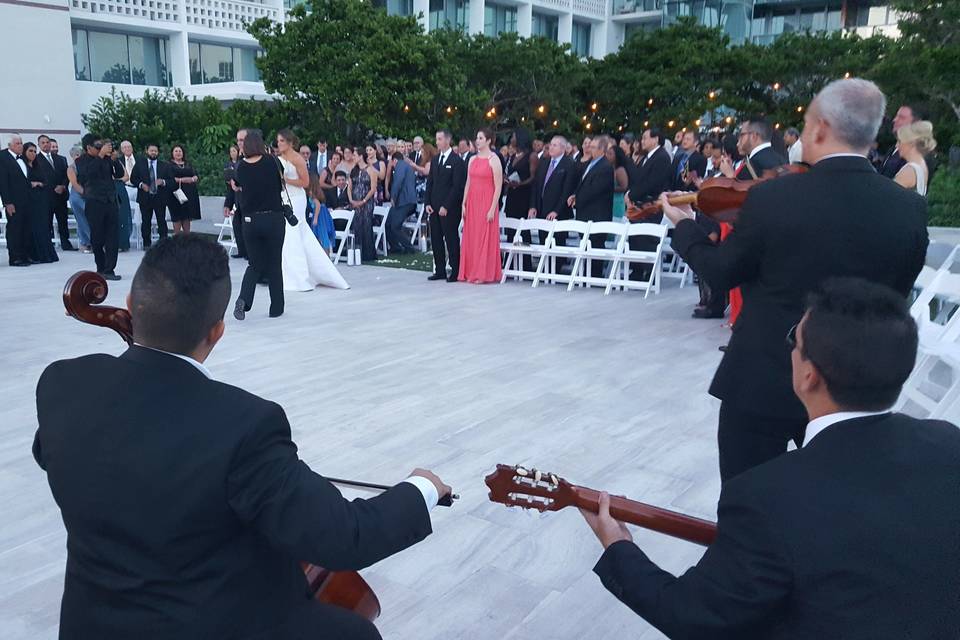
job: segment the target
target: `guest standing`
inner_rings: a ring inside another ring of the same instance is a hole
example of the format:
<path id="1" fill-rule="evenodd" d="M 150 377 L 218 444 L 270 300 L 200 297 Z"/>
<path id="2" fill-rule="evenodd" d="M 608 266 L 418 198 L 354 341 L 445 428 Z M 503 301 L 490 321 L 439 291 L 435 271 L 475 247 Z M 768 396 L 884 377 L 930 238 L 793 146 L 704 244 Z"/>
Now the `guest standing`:
<path id="1" fill-rule="evenodd" d="M 110 140 L 102 140 L 91 134 L 86 134 L 82 141 L 87 153 L 78 159 L 77 164 L 78 181 L 83 189 L 86 216 L 90 224 L 92 246 L 98 273 L 108 280 L 119 280 L 120 276 L 115 273 L 118 250 L 118 211 L 115 184 L 119 167 L 111 158 L 113 149 Z"/>
<path id="2" fill-rule="evenodd" d="M 380 205 L 385 201 L 386 167 L 386 162 L 379 159 L 376 146 L 369 144 L 365 148 L 365 158 L 367 166 L 376 174 L 376 195 L 374 201 L 376 205 Z"/>
<path id="3" fill-rule="evenodd" d="M 933 136 L 933 125 L 928 121 L 917 121 L 898 128 L 897 134 L 899 155 L 905 163 L 894 178 L 897 183 L 908 189 L 914 190 L 922 196 L 926 196 L 929 177 L 929 169 L 925 157 L 934 151 L 936 147 L 936 141 Z"/>
<path id="4" fill-rule="evenodd" d="M 69 181 L 67 177 L 67 159 L 57 153 L 59 149 L 56 140 L 42 134 L 38 139 L 40 150 L 39 158 L 44 160 L 51 170 L 50 182 L 48 188 L 50 195 L 50 211 L 48 223 L 48 228 L 52 239 L 54 233 L 53 222 L 56 219 L 61 248 L 64 252 L 76 250 L 70 243 L 67 205 Z"/>
<path id="5" fill-rule="evenodd" d="M 402 254 L 416 252 L 403 228 L 404 221 L 416 210 L 417 202 L 415 187 L 415 175 L 412 169 L 403 161 L 403 154 L 397 151 L 393 154 L 394 166 L 393 175 L 391 179 L 390 209 L 387 217 L 386 228 L 387 239 L 391 251 Z"/>
<path id="6" fill-rule="evenodd" d="M 78 158 L 84 154 L 81 146 L 74 146 L 69 150 L 70 162 L 67 168 L 67 175 L 69 186 L 68 200 L 70 209 L 76 221 L 77 227 L 77 236 L 80 253 L 92 253 L 90 234 L 90 227 L 85 214 L 85 208 L 82 193 L 82 188 L 77 180 L 76 168 L 75 164 Z"/>
<path id="7" fill-rule="evenodd" d="M 279 161 L 267 153 L 262 134 L 258 129 L 246 129 L 242 146 L 243 159 L 238 165 L 235 183 L 243 190 L 243 232 L 249 263 L 243 277 L 240 293 L 234 308 L 234 318 L 243 320 L 252 307 L 257 283 L 263 278 L 267 279 L 270 297 L 269 318 L 279 317 L 284 311 L 284 296 L 282 270 L 282 253 L 286 224 L 282 208 L 281 192 L 283 188 Z"/>
<path id="8" fill-rule="evenodd" d="M 612 221 L 623 221 L 626 207 L 624 199 L 624 195 L 629 189 L 629 175 L 628 171 L 631 161 L 623 150 L 622 145 L 611 145 L 607 148 L 606 155 L 607 162 L 614 168 L 614 192 L 612 212 Z"/>
<path id="9" fill-rule="evenodd" d="M 158 233 L 161 240 L 167 237 L 166 213 L 169 170 L 168 164 L 158 159 L 159 149 L 156 144 L 150 143 L 145 148 L 146 156 L 137 159 L 130 182 L 138 187 L 137 200 L 141 214 L 141 233 L 144 248 L 151 247 L 152 237 L 152 220 L 156 219 Z"/>
<path id="10" fill-rule="evenodd" d="M 575 162 L 564 154 L 569 142 L 562 136 L 554 136 L 545 150 L 545 156 L 539 164 L 532 184 L 530 204 L 527 217 L 551 220 L 563 220 L 573 218 L 573 213 L 567 203 L 569 198 L 573 194 L 578 178 L 578 172 Z M 556 232 L 555 238 L 558 245 L 566 246 L 568 233 L 564 232 Z M 557 258 L 557 271 L 568 261 L 564 258 Z M 541 244 L 546 241 L 547 232 L 539 231 Z"/>
<path id="11" fill-rule="evenodd" d="M 374 262 L 377 258 L 373 230 L 373 214 L 374 204 L 373 199 L 376 195 L 377 177 L 376 171 L 368 165 L 358 150 L 353 154 L 356 163 L 351 172 L 348 193 L 351 207 L 354 211 L 352 230 L 361 248 L 361 258 L 363 262 Z"/>
<path id="12" fill-rule="evenodd" d="M 340 154 L 333 152 L 330 156 L 326 167 L 322 169 L 319 175 L 320 185 L 326 192 L 336 187 L 336 177 L 337 168 L 342 160 Z"/>
<path id="13" fill-rule="evenodd" d="M 449 282 L 456 282 L 461 271 L 461 241 L 459 232 L 467 173 L 464 161 L 451 149 L 452 133 L 444 128 L 436 133 L 437 146 L 440 152 L 429 169 L 424 199 L 425 211 L 430 217 L 430 229 L 434 258 L 434 273 L 427 279 L 436 281 L 445 279 Z M 451 270 L 449 277 L 446 271 L 448 257 Z"/>
<path id="14" fill-rule="evenodd" d="M 52 191 L 48 181 L 52 180 L 52 168 L 43 166 L 44 160 L 39 157 L 37 146 L 32 143 L 25 143 L 24 148 L 24 160 L 28 170 L 27 177 L 30 183 L 29 214 L 31 225 L 31 239 L 30 258 L 33 263 L 51 263 L 59 260 L 52 242 L 49 226 L 49 212 L 51 208 L 50 196 Z"/>
<path id="15" fill-rule="evenodd" d="M 224 202 L 224 217 L 230 215 L 232 219 L 233 238 L 237 245 L 237 253 L 235 257 L 246 259 L 247 255 L 242 230 L 243 219 L 242 210 L 242 193 L 239 186 L 235 181 L 235 169 L 229 180 L 229 187 Z M 242 156 L 243 150 L 243 143 L 246 133 L 246 129 L 239 129 L 236 135 L 237 159 L 237 166 L 239 166 L 239 160 Z"/>
<path id="16" fill-rule="evenodd" d="M 130 249 L 130 239 L 132 224 L 132 214 L 126 184 L 130 180 L 125 168 L 125 162 L 115 148 L 111 155 L 111 159 L 115 166 L 114 173 L 115 177 L 114 184 L 118 206 L 118 250 L 123 253 Z"/>
<path id="17" fill-rule="evenodd" d="M 895 136 L 896 136 L 900 128 L 914 122 L 926 119 L 923 113 L 917 106 L 905 104 L 899 107 L 892 121 L 891 129 Z M 892 179 L 896 176 L 906 163 L 899 150 L 899 143 L 886 156 L 878 170 L 880 174 Z"/>
<path id="18" fill-rule="evenodd" d="M 26 162 L 23 157 L 23 139 L 15 133 L 9 136 L 7 151 L 0 153 L 0 197 L 4 205 L 4 213 L 7 217 L 6 238 L 10 266 L 23 267 L 31 265 L 30 252 L 32 228 L 30 217 L 30 195 L 31 189 Z"/>
<path id="19" fill-rule="evenodd" d="M 607 142 L 601 135 L 595 139 L 585 138 L 583 155 L 588 161 L 580 164 L 581 168 L 579 180 L 574 192 L 568 199 L 567 204 L 575 209 L 576 220 L 601 222 L 612 220 L 612 213 L 614 190 L 614 170 L 605 157 Z M 596 277 L 603 276 L 604 260 L 593 260 L 590 264 L 590 275 Z M 591 234 L 590 240 L 593 247 L 602 248 L 606 247 L 607 234 Z"/>
<path id="20" fill-rule="evenodd" d="M 511 136 L 509 143 L 511 153 L 507 158 L 506 166 L 504 170 L 506 177 L 504 184 L 506 192 L 504 211 L 506 217 L 517 219 L 527 218 L 531 196 L 531 184 L 536 173 L 537 161 L 532 154 L 532 148 L 529 133 L 524 129 L 518 129 Z M 530 254 L 524 253 L 522 257 L 525 271 L 532 271 L 532 263 Z M 514 229 L 505 229 L 507 241 L 512 242 L 515 234 Z M 529 232 L 522 232 L 522 240 L 528 244 L 531 240 Z"/>
<path id="21" fill-rule="evenodd" d="M 132 180 L 133 172 L 135 168 L 137 159 L 134 153 L 133 144 L 126 140 L 121 143 L 120 149 L 122 155 L 121 160 L 126 176 L 124 184 L 126 206 L 121 201 L 121 227 L 120 246 L 121 250 L 128 250 L 130 246 L 130 239 L 133 221 L 132 216 L 133 212 L 132 203 L 136 202 L 138 191 Z"/>
<path id="22" fill-rule="evenodd" d="M 494 139 L 492 131 L 482 128 L 477 134 L 476 141 L 477 155 L 472 158 L 468 169 L 463 201 L 464 222 L 463 249 L 458 280 L 474 283 L 488 283 L 499 282 L 502 277 L 498 207 L 503 182 L 502 169 L 500 162 L 493 153 L 490 146 Z"/>
<path id="23" fill-rule="evenodd" d="M 173 223 L 174 233 L 190 233 L 191 220 L 199 220 L 201 217 L 199 195 L 197 185 L 199 178 L 194 168 L 189 164 L 183 145 L 175 145 L 171 150 L 170 176 L 173 180 L 177 189 L 181 190 L 186 197 L 185 202 L 180 202 L 175 190 L 170 190 L 168 203 L 171 219 Z"/>

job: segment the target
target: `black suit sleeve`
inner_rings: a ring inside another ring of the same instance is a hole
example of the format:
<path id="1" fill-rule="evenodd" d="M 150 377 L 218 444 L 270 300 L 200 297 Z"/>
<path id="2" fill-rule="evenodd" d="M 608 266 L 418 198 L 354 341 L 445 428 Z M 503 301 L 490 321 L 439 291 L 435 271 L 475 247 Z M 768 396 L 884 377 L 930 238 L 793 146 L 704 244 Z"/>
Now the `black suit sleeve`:
<path id="1" fill-rule="evenodd" d="M 9 192 L 9 181 L 7 173 L 8 167 L 7 158 L 0 158 L 0 199 L 2 199 L 5 205 L 13 201 L 11 194 Z M 4 151 L 0 151 L 0 153 L 5 153 Z"/>
<path id="2" fill-rule="evenodd" d="M 621 601 L 673 640 L 734 639 L 757 637 L 757 628 L 767 625 L 781 613 L 792 588 L 793 573 L 788 553 L 781 546 L 782 534 L 775 531 L 757 496 L 746 496 L 730 483 L 724 488 L 718 509 L 719 524 L 717 538 L 697 565 L 678 578 L 657 567 L 633 542 L 620 541 L 608 547 L 594 569 L 604 586 Z"/>
<path id="3" fill-rule="evenodd" d="M 289 424 L 283 411 L 277 404 L 269 403 L 269 410 L 263 413 L 238 447 L 227 485 L 229 505 L 241 520 L 254 528 L 275 547 L 283 549 L 293 557 L 334 570 L 355 570 L 368 566 L 421 540 L 431 533 L 430 519 L 423 496 L 416 487 L 404 482 L 371 499 L 347 501 L 332 484 L 314 472 L 298 458 L 296 445 L 291 440 Z"/>
<path id="4" fill-rule="evenodd" d="M 927 202 L 925 198 L 917 198 L 916 215 L 918 222 L 913 248 L 908 263 L 903 266 L 895 289 L 907 298 L 910 294 L 914 284 L 924 265 L 929 242 L 929 238 L 927 226 L 928 214 Z"/>
<path id="5" fill-rule="evenodd" d="M 434 165 L 439 162 L 436 158 L 431 161 L 431 166 L 430 171 L 427 177 L 424 199 L 424 205 L 430 205 L 434 186 L 434 182 L 437 176 L 437 172 Z"/>
<path id="6" fill-rule="evenodd" d="M 689 171 L 694 172 L 701 178 L 705 177 L 707 162 L 706 157 L 698 153 L 691 158 L 688 168 Z"/>
<path id="7" fill-rule="evenodd" d="M 612 166 L 608 163 L 602 162 L 594 166 L 587 175 L 586 179 L 580 185 L 577 195 L 577 200 L 589 202 L 608 191 L 612 191 L 614 178 Z"/>
<path id="8" fill-rule="evenodd" d="M 763 230 L 761 226 L 764 215 L 770 213 L 758 192 L 752 190 L 741 211 L 733 232 L 721 243 L 715 244 L 710 240 L 705 230 L 693 220 L 683 220 L 675 227 L 672 248 L 713 288 L 720 290 L 728 290 L 756 277 L 763 257 Z"/>
<path id="9" fill-rule="evenodd" d="M 562 201 L 558 212 L 558 216 L 572 218 L 573 216 L 572 209 L 568 204 L 569 198 L 576 192 L 578 173 L 573 163 L 571 162 L 566 174 L 562 195 Z"/>
<path id="10" fill-rule="evenodd" d="M 547 167 L 549 166 L 549 162 L 539 164 L 532 184 L 530 198 L 529 209 L 536 209 L 538 215 L 540 214 L 541 202 Z"/>
<path id="11" fill-rule="evenodd" d="M 464 163 L 458 159 L 453 161 L 453 183 L 444 206 L 449 211 L 455 211 L 460 208 L 463 200 L 466 178 L 466 169 Z"/>

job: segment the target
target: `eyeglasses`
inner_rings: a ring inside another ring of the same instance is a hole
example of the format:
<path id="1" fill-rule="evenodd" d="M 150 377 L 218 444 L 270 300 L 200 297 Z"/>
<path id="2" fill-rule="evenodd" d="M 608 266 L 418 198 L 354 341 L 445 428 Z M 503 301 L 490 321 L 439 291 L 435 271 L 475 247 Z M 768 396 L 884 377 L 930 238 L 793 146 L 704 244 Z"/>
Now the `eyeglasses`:
<path id="1" fill-rule="evenodd" d="M 792 326 L 789 330 L 786 336 L 786 342 L 791 351 L 797 348 L 797 332 L 799 323 Z"/>

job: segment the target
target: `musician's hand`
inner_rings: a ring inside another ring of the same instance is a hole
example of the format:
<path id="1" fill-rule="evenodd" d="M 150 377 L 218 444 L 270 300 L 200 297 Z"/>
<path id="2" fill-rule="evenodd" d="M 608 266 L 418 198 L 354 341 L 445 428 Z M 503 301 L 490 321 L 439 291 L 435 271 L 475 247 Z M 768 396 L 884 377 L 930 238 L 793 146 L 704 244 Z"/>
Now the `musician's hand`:
<path id="1" fill-rule="evenodd" d="M 622 541 L 633 541 L 632 537 L 626 526 L 621 522 L 614 519 L 610 514 L 609 508 L 610 504 L 610 497 L 608 493 L 602 491 L 599 501 L 599 509 L 597 514 L 581 509 L 581 513 L 605 549 L 615 542 Z"/>
<path id="2" fill-rule="evenodd" d="M 668 193 L 664 192 L 660 198 L 660 203 L 664 213 L 671 221 L 675 226 L 681 221 L 687 219 L 694 219 L 695 215 L 690 205 L 686 205 L 675 206 L 669 203 L 668 196 L 677 195 L 683 195 L 683 192 L 678 192 Z"/>
<path id="3" fill-rule="evenodd" d="M 408 476 L 417 476 L 425 478 L 429 480 L 433 483 L 437 490 L 439 499 L 447 495 L 452 493 L 452 488 L 444 483 L 443 483 L 441 479 L 431 471 L 420 468 L 415 468 Z"/>

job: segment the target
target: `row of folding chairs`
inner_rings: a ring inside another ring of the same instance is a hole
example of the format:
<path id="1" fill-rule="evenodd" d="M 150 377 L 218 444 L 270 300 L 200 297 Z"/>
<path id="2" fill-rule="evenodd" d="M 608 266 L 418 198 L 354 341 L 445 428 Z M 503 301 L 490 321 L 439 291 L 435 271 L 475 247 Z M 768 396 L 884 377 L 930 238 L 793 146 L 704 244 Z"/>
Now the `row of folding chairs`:
<path id="1" fill-rule="evenodd" d="M 663 276 L 663 258 L 668 228 L 662 224 L 619 222 L 597 222 L 570 220 L 518 219 L 501 217 L 501 252 L 504 260 L 502 282 L 509 278 L 532 281 L 532 287 L 537 287 L 541 282 L 566 284 L 568 292 L 575 287 L 604 287 L 605 296 L 614 289 L 625 290 L 643 290 L 646 298 L 651 292 L 659 293 Z M 646 279 L 630 280 L 631 269 L 642 269 L 650 273 Z M 631 249 L 631 240 L 647 239 L 644 250 Z M 564 273 L 557 265 L 563 262 L 571 264 L 570 273 Z M 525 269 L 525 258 L 529 258 L 529 263 L 533 270 Z M 595 266 L 601 267 L 600 272 L 593 271 Z"/>
<path id="2" fill-rule="evenodd" d="M 375 206 L 373 213 L 373 228 L 375 239 L 375 247 L 378 255 L 388 256 L 388 243 L 386 235 L 386 225 L 390 207 L 386 205 Z M 415 212 L 404 221 L 403 228 L 410 236 L 410 244 L 415 247 L 419 245 L 424 249 L 426 243 L 422 243 L 424 220 L 424 207 L 422 203 L 417 205 Z"/>
<path id="3" fill-rule="evenodd" d="M 960 246 L 941 250 L 932 242 L 928 252 L 928 264 L 924 266 L 914 286 L 915 298 L 911 306 L 911 314 L 917 323 L 919 335 L 919 346 L 916 364 L 904 387 L 896 408 L 916 414 L 923 412 L 923 417 L 960 419 Z"/>

